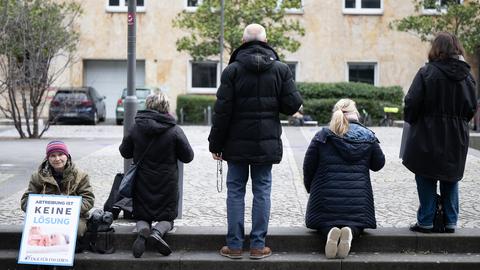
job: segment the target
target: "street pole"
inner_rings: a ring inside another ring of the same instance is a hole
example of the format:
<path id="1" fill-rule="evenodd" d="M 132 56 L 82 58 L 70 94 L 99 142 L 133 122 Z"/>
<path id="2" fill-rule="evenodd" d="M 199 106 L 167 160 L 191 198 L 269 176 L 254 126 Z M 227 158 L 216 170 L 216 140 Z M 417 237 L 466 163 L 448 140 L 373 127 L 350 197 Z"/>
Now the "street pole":
<path id="1" fill-rule="evenodd" d="M 137 101 L 135 85 L 136 61 L 136 10 L 137 0 L 128 0 L 128 14 L 127 18 L 128 28 L 128 46 L 127 50 L 128 58 L 127 63 L 128 67 L 127 76 L 127 95 L 125 99 L 124 107 L 125 111 L 124 110 L 123 132 L 124 136 L 127 136 L 130 129 L 134 123 L 134 119 L 137 109 Z M 124 159 L 124 172 L 127 171 L 131 163 L 131 159 Z"/>
<path id="2" fill-rule="evenodd" d="M 224 42 L 224 0 L 221 0 L 221 9 L 220 13 L 221 17 L 220 24 L 220 75 L 223 71 L 223 60 Z"/>

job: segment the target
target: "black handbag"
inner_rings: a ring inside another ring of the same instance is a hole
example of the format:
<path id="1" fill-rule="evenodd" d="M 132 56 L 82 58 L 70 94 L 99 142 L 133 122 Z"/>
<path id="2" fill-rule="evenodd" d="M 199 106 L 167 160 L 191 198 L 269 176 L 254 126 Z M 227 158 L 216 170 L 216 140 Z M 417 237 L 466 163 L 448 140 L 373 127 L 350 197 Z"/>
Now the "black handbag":
<path id="1" fill-rule="evenodd" d="M 133 189 L 135 178 L 138 168 L 140 165 L 143 159 L 153 143 L 154 139 L 152 139 L 140 158 L 137 162 L 137 163 L 131 165 L 130 167 L 126 172 L 120 184 L 119 189 L 119 194 L 124 197 L 129 198 L 131 198 L 133 193 Z"/>

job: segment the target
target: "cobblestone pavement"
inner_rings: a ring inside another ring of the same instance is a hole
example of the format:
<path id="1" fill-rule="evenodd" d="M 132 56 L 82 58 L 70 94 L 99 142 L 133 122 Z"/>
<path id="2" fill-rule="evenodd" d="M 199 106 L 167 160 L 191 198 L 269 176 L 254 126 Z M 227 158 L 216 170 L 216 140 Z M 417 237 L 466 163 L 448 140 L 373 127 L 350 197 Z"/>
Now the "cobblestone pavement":
<path id="1" fill-rule="evenodd" d="M 176 225 L 191 226 L 226 226 L 226 192 L 225 183 L 222 193 L 217 193 L 216 162 L 212 160 L 207 141 L 209 128 L 204 126 L 182 126 L 195 152 L 194 161 L 184 166 L 184 187 L 183 218 L 176 221 Z M 374 191 L 378 227 L 405 227 L 415 221 L 416 210 L 418 202 L 413 174 L 403 167 L 398 156 L 401 128 L 373 128 L 381 142 L 381 146 L 386 156 L 386 164 L 382 171 L 371 174 Z M 294 158 L 294 151 L 304 152 L 310 140 L 319 129 L 318 127 L 309 127 L 295 128 L 289 127 L 289 132 L 301 132 L 305 141 L 305 149 L 291 148 L 286 136 L 283 136 L 284 146 L 284 157 L 282 163 L 273 166 L 272 206 L 270 226 L 304 226 L 304 218 L 305 208 L 308 197 L 303 186 L 301 166 Z M 96 207 L 101 208 L 108 195 L 115 174 L 123 169 L 123 161 L 118 151 L 122 135 L 122 127 L 112 126 L 93 127 L 89 126 L 53 126 L 44 136 L 48 138 L 93 137 L 112 138 L 112 144 L 74 162 L 89 173 L 96 197 Z M 480 221 L 478 217 L 480 210 L 479 198 L 480 190 L 474 182 L 480 173 L 480 152 L 470 148 L 464 178 L 460 183 L 460 210 L 459 227 L 480 228 Z M 0 201 L 0 224 L 22 224 L 23 214 L 19 207 L 19 201 L 22 191 Z M 246 224 L 250 224 L 250 216 L 252 197 L 250 184 L 247 188 L 246 205 Z M 0 174 L 0 182 L 11 176 Z M 11 136 L 8 132 L 0 132 L 0 137 Z M 129 222 L 121 221 L 117 225 L 130 224 Z M 226 175 L 226 164 L 224 163 L 224 179 Z"/>

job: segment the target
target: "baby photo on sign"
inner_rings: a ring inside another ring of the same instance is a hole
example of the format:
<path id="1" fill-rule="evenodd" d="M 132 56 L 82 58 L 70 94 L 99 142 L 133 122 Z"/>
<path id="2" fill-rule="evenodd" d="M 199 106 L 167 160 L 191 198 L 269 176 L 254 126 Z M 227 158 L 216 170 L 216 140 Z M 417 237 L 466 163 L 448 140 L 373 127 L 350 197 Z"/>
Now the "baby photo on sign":
<path id="1" fill-rule="evenodd" d="M 29 230 L 27 244 L 29 247 L 27 252 L 36 253 L 44 253 L 68 251 L 70 240 L 67 233 L 55 231 L 56 232 L 51 232 L 46 229 L 39 226 L 32 226 Z"/>

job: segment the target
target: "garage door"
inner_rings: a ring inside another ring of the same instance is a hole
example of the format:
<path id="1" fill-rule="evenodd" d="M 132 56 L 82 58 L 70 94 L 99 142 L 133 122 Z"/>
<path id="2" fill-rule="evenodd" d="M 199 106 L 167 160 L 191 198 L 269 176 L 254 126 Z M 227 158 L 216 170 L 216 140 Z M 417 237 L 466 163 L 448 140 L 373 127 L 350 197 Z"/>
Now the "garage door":
<path id="1" fill-rule="evenodd" d="M 120 97 L 123 89 L 127 87 L 127 61 L 119 60 L 84 60 L 84 85 L 94 87 L 101 95 L 106 96 L 106 100 L 107 118 L 115 118 L 115 112 L 116 102 Z M 145 61 L 137 61 L 136 70 L 136 86 L 145 86 Z"/>

